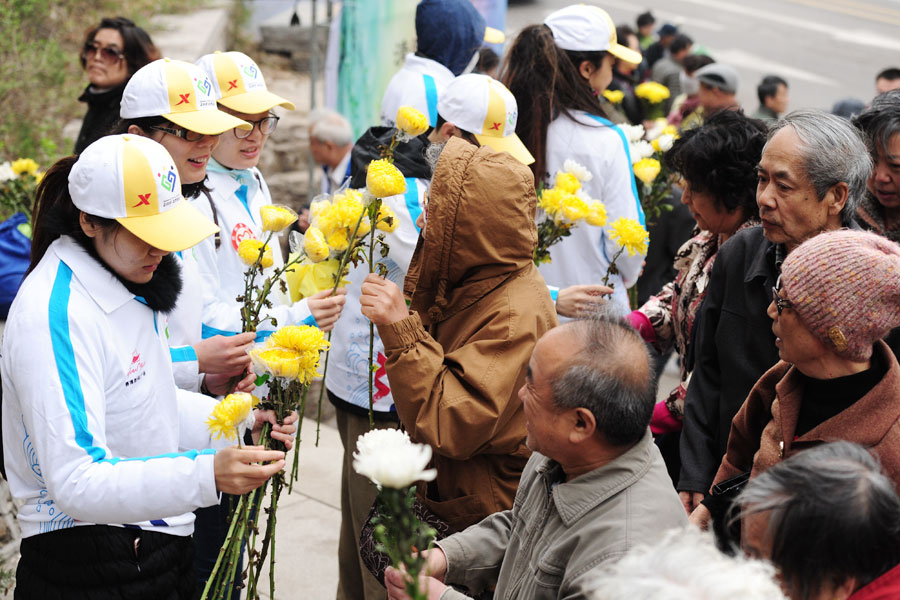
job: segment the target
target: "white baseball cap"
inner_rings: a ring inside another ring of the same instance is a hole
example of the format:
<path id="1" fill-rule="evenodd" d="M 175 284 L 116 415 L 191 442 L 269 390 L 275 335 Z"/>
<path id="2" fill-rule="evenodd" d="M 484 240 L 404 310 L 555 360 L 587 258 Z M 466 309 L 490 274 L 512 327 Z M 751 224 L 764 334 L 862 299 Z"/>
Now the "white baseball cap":
<path id="1" fill-rule="evenodd" d="M 68 177 L 68 189 L 74 205 L 80 210 L 88 214 L 115 220 L 137 237 L 156 248 L 171 252 L 183 250 L 192 246 L 218 231 L 217 226 L 183 198 L 177 169 L 170 155 L 162 145 L 144 136 L 124 134 L 103 137 L 88 146 L 79 156 Z"/>
<path id="2" fill-rule="evenodd" d="M 152 62 L 139 69 L 130 79 L 124 90 L 120 110 L 120 118 L 127 119 L 160 116 L 188 130 L 207 135 L 217 135 L 234 128 L 251 129 L 252 125 L 217 108 L 215 91 L 209 78 L 198 66 L 182 61 L 164 58 Z"/>
<path id="3" fill-rule="evenodd" d="M 524 164 L 529 165 L 534 162 L 534 158 L 515 132 L 518 114 L 516 98 L 504 85 L 488 76 L 481 74 L 466 74 L 455 78 L 446 87 L 439 97 L 437 108 L 438 114 L 446 121 L 467 132 L 474 134 L 479 143 L 501 152 L 505 151 Z"/>
<path id="4" fill-rule="evenodd" d="M 566 7 L 552 13 L 543 21 L 551 30 L 556 46 L 564 50 L 579 51 L 605 51 L 629 63 L 640 64 L 643 58 L 640 53 L 618 44 L 615 25 L 609 15 L 598 7 L 581 4 Z"/>
<path id="5" fill-rule="evenodd" d="M 295 104 L 269 91 L 261 71 L 256 63 L 246 54 L 235 51 L 223 52 L 217 51 L 212 54 L 208 54 L 199 59 L 196 64 L 202 69 L 213 83 L 219 104 L 241 113 L 254 114 L 265 112 L 279 105 L 291 110 L 295 110 Z"/>

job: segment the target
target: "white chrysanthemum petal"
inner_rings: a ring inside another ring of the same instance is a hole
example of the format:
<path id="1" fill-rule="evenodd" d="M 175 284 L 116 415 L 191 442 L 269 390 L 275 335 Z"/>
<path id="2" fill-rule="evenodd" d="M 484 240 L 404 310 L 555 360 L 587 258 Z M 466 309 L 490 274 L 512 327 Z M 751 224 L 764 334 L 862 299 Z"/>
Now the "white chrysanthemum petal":
<path id="1" fill-rule="evenodd" d="M 566 159 L 563 164 L 563 171 L 570 173 L 576 177 L 580 182 L 589 182 L 592 178 L 592 174 L 586 167 L 571 159 Z"/>
<path id="2" fill-rule="evenodd" d="M 357 441 L 357 450 L 353 455 L 353 467 L 356 472 L 367 477 L 379 486 L 397 489 L 405 489 L 417 481 L 432 481 L 436 475 L 436 470 L 426 468 L 430 462 L 432 453 L 431 446 L 412 443 L 406 433 L 391 429 L 375 429 L 359 437 Z"/>

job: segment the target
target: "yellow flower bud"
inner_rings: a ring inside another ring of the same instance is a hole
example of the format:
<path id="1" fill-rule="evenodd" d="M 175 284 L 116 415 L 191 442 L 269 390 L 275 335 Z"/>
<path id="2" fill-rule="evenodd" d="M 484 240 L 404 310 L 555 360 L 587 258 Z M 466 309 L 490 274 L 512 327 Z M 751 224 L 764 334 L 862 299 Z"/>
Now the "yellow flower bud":
<path id="1" fill-rule="evenodd" d="M 263 231 L 280 232 L 298 220 L 298 214 L 286 206 L 278 205 L 267 205 L 260 208 L 260 213 Z"/>
<path id="2" fill-rule="evenodd" d="M 260 400 L 248 393 L 236 392 L 227 396 L 216 405 L 206 423 L 212 438 L 217 439 L 224 437 L 230 440 L 236 439 L 238 432 L 238 428 L 247 418 L 252 410 Z"/>
<path id="3" fill-rule="evenodd" d="M 324 235 L 320 229 L 310 225 L 304 237 L 304 249 L 307 255 L 312 262 L 316 263 L 328 258 L 330 251 Z"/>
<path id="4" fill-rule="evenodd" d="M 427 118 L 418 110 L 410 106 L 401 106 L 398 110 L 396 117 L 396 124 L 397 128 L 411 136 L 418 136 L 427 131 L 429 124 Z"/>
<path id="5" fill-rule="evenodd" d="M 602 93 L 605 98 L 612 104 L 618 104 L 622 102 L 624 98 L 624 92 L 621 90 L 613 90 L 605 89 Z"/>
<path id="6" fill-rule="evenodd" d="M 589 225 L 602 227 L 606 225 L 607 221 L 607 215 L 605 205 L 599 201 L 595 200 L 589 204 L 588 214 L 585 219 Z"/>
<path id="7" fill-rule="evenodd" d="M 259 258 L 260 250 L 264 248 L 262 259 L 260 264 L 263 268 L 267 268 L 273 266 L 273 257 L 271 248 L 266 245 L 265 248 L 262 241 L 253 238 L 244 240 L 239 244 L 238 251 L 238 255 L 247 266 L 255 264 Z"/>
<path id="8" fill-rule="evenodd" d="M 367 189 L 371 195 L 377 198 L 384 198 L 405 193 L 406 191 L 406 182 L 401 172 L 392 163 L 385 159 L 379 159 L 371 162 L 368 168 L 366 182 Z"/>
<path id="9" fill-rule="evenodd" d="M 557 172 L 554 184 L 554 187 L 572 195 L 581 188 L 581 184 L 578 178 L 574 174 L 566 172 Z"/>
<path id="10" fill-rule="evenodd" d="M 633 165 L 634 174 L 639 179 L 646 184 L 651 184 L 656 178 L 660 171 L 661 166 L 658 160 L 651 158 L 644 158 Z"/>
<path id="11" fill-rule="evenodd" d="M 624 217 L 620 217 L 611 225 L 610 232 L 610 237 L 631 256 L 638 254 L 646 254 L 649 240 L 649 234 L 638 221 Z"/>

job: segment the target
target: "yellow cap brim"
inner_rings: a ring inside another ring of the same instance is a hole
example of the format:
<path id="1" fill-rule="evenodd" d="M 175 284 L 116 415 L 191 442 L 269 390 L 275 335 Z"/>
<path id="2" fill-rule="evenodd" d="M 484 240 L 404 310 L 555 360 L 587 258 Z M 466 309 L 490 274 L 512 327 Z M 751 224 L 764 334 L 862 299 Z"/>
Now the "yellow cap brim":
<path id="1" fill-rule="evenodd" d="M 642 62 L 642 55 L 638 52 L 619 44 L 615 44 L 608 49 L 607 51 L 614 56 L 629 63 L 637 65 Z"/>
<path id="2" fill-rule="evenodd" d="M 246 130 L 252 129 L 252 125 L 225 112 L 217 109 L 205 109 L 188 112 L 179 112 L 160 115 L 168 120 L 188 130 L 206 135 L 218 135 L 237 127 Z"/>
<path id="3" fill-rule="evenodd" d="M 289 110 L 295 110 L 295 105 L 291 102 L 267 90 L 257 90 L 227 97 L 220 98 L 218 102 L 222 105 L 237 112 L 248 114 L 256 114 L 268 111 L 277 106 L 281 106 Z"/>
<path id="4" fill-rule="evenodd" d="M 504 43 L 505 39 L 505 34 L 501 31 L 497 29 L 491 27 L 487 27 L 486 26 L 483 41 L 492 44 L 500 44 Z"/>
<path id="5" fill-rule="evenodd" d="M 115 219 L 126 229 L 145 242 L 156 248 L 169 252 L 177 252 L 194 246 L 203 240 L 219 231 L 219 227 L 183 198 L 175 207 L 154 215 L 138 217 L 128 217 Z"/>
<path id="6" fill-rule="evenodd" d="M 531 164 L 536 161 L 532 155 L 516 134 L 500 137 L 479 134 L 475 134 L 475 137 L 482 146 L 487 146 L 500 152 L 507 152 L 519 161 L 526 166 Z"/>

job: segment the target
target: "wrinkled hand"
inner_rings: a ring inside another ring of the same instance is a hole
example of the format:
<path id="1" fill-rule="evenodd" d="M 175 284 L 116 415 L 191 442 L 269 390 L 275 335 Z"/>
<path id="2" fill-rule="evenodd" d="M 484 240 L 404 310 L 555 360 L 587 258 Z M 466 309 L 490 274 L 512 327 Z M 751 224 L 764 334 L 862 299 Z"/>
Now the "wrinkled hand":
<path id="1" fill-rule="evenodd" d="M 705 505 L 699 504 L 689 516 L 689 522 L 702 530 L 706 530 L 709 528 L 711 519 L 711 514 L 708 508 Z"/>
<path id="2" fill-rule="evenodd" d="M 262 427 L 265 423 L 269 423 L 273 426 L 269 434 L 272 439 L 282 442 L 289 451 L 293 446 L 295 433 L 297 428 L 296 423 L 299 419 L 298 411 L 294 411 L 284 419 L 284 423 L 279 426 L 274 411 L 270 410 L 254 410 L 254 414 L 256 421 L 251 433 L 254 443 L 258 443 L 260 434 Z"/>
<path id="3" fill-rule="evenodd" d="M 613 294 L 613 288 L 598 284 L 587 284 L 585 285 L 574 285 L 559 290 L 556 303 L 556 310 L 558 314 L 565 317 L 574 318 L 593 312 L 597 307 L 605 301 L 603 297 Z"/>
<path id="4" fill-rule="evenodd" d="M 343 306 L 346 301 L 347 288 L 338 288 L 333 296 L 330 289 L 318 293 L 313 295 L 308 298 L 308 306 L 312 314 L 316 321 L 318 328 L 325 332 L 330 331 L 340 316 Z"/>
<path id="5" fill-rule="evenodd" d="M 284 452 L 264 449 L 258 446 L 239 448 L 235 446 L 217 450 L 214 459 L 214 471 L 217 490 L 221 492 L 237 495 L 243 494 L 257 488 L 273 475 L 285 467 Z"/>
<path id="6" fill-rule="evenodd" d="M 421 590 L 426 591 L 426 597 L 430 600 L 438 600 L 447 587 L 443 582 L 447 568 L 447 561 L 444 552 L 438 547 L 427 550 L 422 555 L 427 559 L 419 578 L 419 585 Z M 389 600 L 409 600 L 409 596 L 406 594 L 405 585 L 408 576 L 405 570 L 399 570 L 389 566 L 385 572 L 385 585 L 387 589 Z"/>
<path id="7" fill-rule="evenodd" d="M 211 394 L 219 396 L 229 393 L 228 384 L 233 376 L 226 374 L 208 374 L 204 376 L 204 381 L 206 389 Z M 233 392 L 240 392 L 251 393 L 255 388 L 256 375 L 248 371 L 236 385 Z"/>
<path id="8" fill-rule="evenodd" d="M 232 336 L 217 335 L 201 341 L 193 346 L 198 359 L 198 365 L 200 373 L 217 374 L 225 374 L 231 376 L 244 372 L 250 366 L 250 359 L 247 351 L 253 346 L 256 335 L 253 331 Z"/>
<path id="9" fill-rule="evenodd" d="M 410 315 L 402 292 L 396 284 L 374 273 L 370 273 L 363 282 L 360 291 L 361 313 L 376 325 L 384 325 L 397 322 Z"/>
<path id="10" fill-rule="evenodd" d="M 704 494 L 699 492 L 683 491 L 678 491 L 679 497 L 689 517 L 697 507 L 701 505 L 701 503 L 704 498 Z"/>

